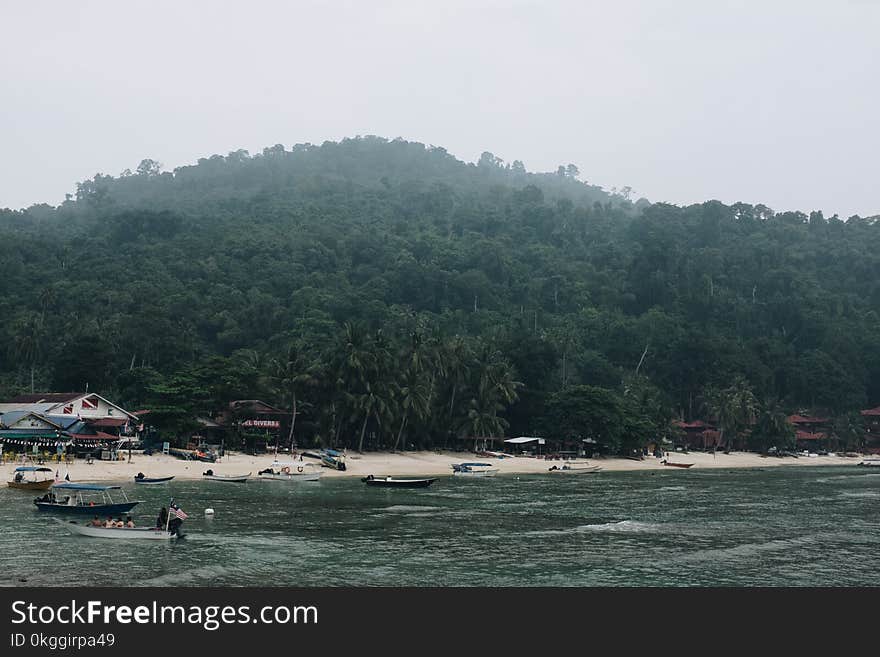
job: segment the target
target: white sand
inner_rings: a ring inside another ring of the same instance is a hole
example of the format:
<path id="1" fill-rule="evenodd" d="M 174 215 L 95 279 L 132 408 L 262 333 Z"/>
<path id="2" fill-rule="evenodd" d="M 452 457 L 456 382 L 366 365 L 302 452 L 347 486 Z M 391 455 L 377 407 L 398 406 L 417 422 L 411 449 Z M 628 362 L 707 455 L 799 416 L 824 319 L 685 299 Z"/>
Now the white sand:
<path id="1" fill-rule="evenodd" d="M 228 454 L 218 463 L 187 461 L 164 455 L 145 456 L 135 451 L 130 464 L 127 459 L 115 462 L 97 461 L 90 465 L 81 459 L 69 464 L 46 463 L 47 467 L 57 469 L 62 480 L 68 473 L 71 481 L 86 482 L 116 482 L 131 481 L 139 471 L 149 477 L 173 476 L 179 479 L 200 479 L 203 472 L 210 468 L 219 475 L 239 475 L 249 473 L 253 476 L 273 463 L 273 455 L 252 456 L 238 453 Z M 325 476 L 406 475 L 452 475 L 451 464 L 462 462 L 490 462 L 499 468 L 499 474 L 548 474 L 549 467 L 562 465 L 562 461 L 523 457 L 499 459 L 488 458 L 465 452 L 437 452 L 422 451 L 398 453 L 370 453 L 359 455 L 355 452 L 348 452 L 346 462 L 347 470 L 342 472 L 321 468 Z M 699 469 L 834 465 L 857 465 L 861 458 L 838 456 L 767 458 L 751 453 L 711 454 L 692 452 L 688 454 L 674 453 L 669 458 L 670 462 L 693 463 L 692 471 Z M 656 457 L 646 457 L 644 461 L 615 458 L 589 459 L 590 463 L 600 465 L 607 471 L 622 471 L 668 469 Z M 19 463 L 0 465 L 0 483 L 11 480 L 13 470 Z M 314 459 L 306 458 L 304 462 L 319 463 Z M 279 456 L 279 460 L 289 460 L 289 456 Z"/>

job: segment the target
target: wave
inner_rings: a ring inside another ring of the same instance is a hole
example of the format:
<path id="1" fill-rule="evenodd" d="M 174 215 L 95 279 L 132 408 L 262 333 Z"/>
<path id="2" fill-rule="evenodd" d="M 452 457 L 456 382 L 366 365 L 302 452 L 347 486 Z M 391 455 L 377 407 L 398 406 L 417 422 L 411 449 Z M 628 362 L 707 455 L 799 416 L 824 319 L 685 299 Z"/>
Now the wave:
<path id="1" fill-rule="evenodd" d="M 539 530 L 524 532 L 523 535 L 532 536 L 544 536 L 574 534 L 598 532 L 625 533 L 656 533 L 664 530 L 663 525 L 656 523 L 652 523 L 629 520 L 621 520 L 623 521 L 579 525 L 574 527 L 557 530 Z"/>

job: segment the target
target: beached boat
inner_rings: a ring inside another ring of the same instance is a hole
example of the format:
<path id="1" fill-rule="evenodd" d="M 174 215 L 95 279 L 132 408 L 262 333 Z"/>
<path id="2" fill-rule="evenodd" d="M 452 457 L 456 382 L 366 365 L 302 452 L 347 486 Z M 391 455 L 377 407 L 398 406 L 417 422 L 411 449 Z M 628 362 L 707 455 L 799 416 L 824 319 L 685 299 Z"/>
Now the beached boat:
<path id="1" fill-rule="evenodd" d="M 12 481 L 7 482 L 9 488 L 28 490 L 49 490 L 54 482 L 53 472 L 51 468 L 32 466 L 22 466 L 15 469 Z"/>
<path id="2" fill-rule="evenodd" d="M 178 531 L 173 533 L 163 528 L 148 527 L 138 528 L 111 528 L 92 526 L 85 524 L 79 524 L 74 521 L 63 521 L 56 518 L 55 521 L 64 527 L 72 534 L 90 537 L 112 539 L 135 540 L 172 540 L 183 536 Z"/>
<path id="3" fill-rule="evenodd" d="M 160 477 L 156 478 L 152 478 L 144 476 L 143 473 L 139 473 L 135 476 L 134 481 L 136 484 L 153 485 L 166 483 L 174 479 L 174 476 Z"/>
<path id="4" fill-rule="evenodd" d="M 258 476 L 262 479 L 281 481 L 319 481 L 323 473 L 317 464 L 302 462 L 284 462 L 274 461 L 269 468 L 258 472 Z"/>
<path id="5" fill-rule="evenodd" d="M 207 480 L 237 483 L 246 483 L 251 474 L 250 472 L 244 475 L 222 475 L 214 474 L 213 470 L 209 470 L 203 473 L 203 479 Z"/>
<path id="6" fill-rule="evenodd" d="M 321 454 L 321 461 L 323 466 L 340 471 L 346 471 L 345 455 L 344 453 L 330 449 L 325 449 Z"/>
<path id="7" fill-rule="evenodd" d="M 866 457 L 858 464 L 859 466 L 874 467 L 880 467 L 880 457 Z"/>
<path id="8" fill-rule="evenodd" d="M 499 472 L 498 468 L 489 463 L 461 463 L 452 465 L 454 476 L 485 477 L 490 477 L 494 476 Z"/>
<path id="9" fill-rule="evenodd" d="M 424 478 L 420 479 L 410 478 L 396 478 L 388 476 L 384 477 L 376 477 L 370 475 L 361 479 L 369 486 L 396 488 L 428 488 L 437 478 Z"/>
<path id="10" fill-rule="evenodd" d="M 585 474 L 599 472 L 602 468 L 598 465 L 593 465 L 586 462 L 582 462 L 566 461 L 561 467 L 553 466 L 549 467 L 549 472 L 575 474 Z"/>
<path id="11" fill-rule="evenodd" d="M 47 494 L 33 501 L 40 511 L 52 511 L 71 514 L 114 515 L 125 514 L 141 502 L 128 500 L 127 496 L 120 486 L 112 486 L 82 483 L 61 482 L 53 485 Z M 112 490 L 118 491 L 124 501 L 120 502 L 113 500 L 109 492 Z M 97 497 L 98 501 L 85 499 L 89 495 Z"/>
<path id="12" fill-rule="evenodd" d="M 665 466 L 684 468 L 688 468 L 692 467 L 695 463 L 678 463 L 668 462 L 667 460 L 663 460 L 662 463 Z"/>

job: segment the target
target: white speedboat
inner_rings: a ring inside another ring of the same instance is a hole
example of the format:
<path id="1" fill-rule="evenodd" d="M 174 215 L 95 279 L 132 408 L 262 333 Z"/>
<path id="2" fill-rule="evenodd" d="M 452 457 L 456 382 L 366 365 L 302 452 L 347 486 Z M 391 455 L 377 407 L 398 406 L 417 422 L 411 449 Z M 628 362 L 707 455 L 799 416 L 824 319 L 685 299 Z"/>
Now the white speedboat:
<path id="1" fill-rule="evenodd" d="M 880 467 L 880 457 L 866 457 L 857 465 L 863 466 L 876 467 Z"/>
<path id="2" fill-rule="evenodd" d="M 490 477 L 494 476 L 499 472 L 498 468 L 489 463 L 461 463 L 452 465 L 454 476 L 485 477 Z"/>
<path id="3" fill-rule="evenodd" d="M 213 470 L 209 470 L 203 473 L 203 479 L 207 480 L 236 483 L 243 483 L 247 481 L 251 474 L 250 472 L 244 475 L 219 475 L 214 473 Z"/>
<path id="4" fill-rule="evenodd" d="M 598 465 L 592 465 L 587 462 L 565 461 L 561 467 L 553 466 L 548 470 L 551 472 L 557 473 L 580 474 L 585 474 L 599 472 L 602 468 Z"/>
<path id="5" fill-rule="evenodd" d="M 286 462 L 274 461 L 269 468 L 258 472 L 258 476 L 262 479 L 281 481 L 298 481 L 302 482 L 311 481 L 319 481 L 323 473 L 319 465 L 302 461 Z"/>
<path id="6" fill-rule="evenodd" d="M 133 528 L 112 528 L 93 526 L 86 524 L 80 524 L 74 521 L 64 521 L 54 518 L 56 522 L 66 528 L 71 534 L 99 538 L 132 540 L 173 540 L 180 536 L 178 532 L 173 533 L 167 530 L 153 527 Z"/>

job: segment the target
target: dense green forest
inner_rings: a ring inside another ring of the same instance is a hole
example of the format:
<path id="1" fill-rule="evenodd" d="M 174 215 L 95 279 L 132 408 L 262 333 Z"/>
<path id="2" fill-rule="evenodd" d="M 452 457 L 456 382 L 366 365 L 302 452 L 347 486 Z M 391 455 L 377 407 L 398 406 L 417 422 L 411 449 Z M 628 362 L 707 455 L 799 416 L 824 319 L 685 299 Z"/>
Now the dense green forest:
<path id="1" fill-rule="evenodd" d="M 734 434 L 749 416 L 768 435 L 782 414 L 795 411 L 827 412 L 842 428 L 856 422 L 857 411 L 880 403 L 880 219 L 774 211 L 762 205 L 706 203 L 685 207 L 631 200 L 629 188 L 609 192 L 583 182 L 574 164 L 540 175 L 485 153 L 476 165 L 460 162 L 441 148 L 369 137 L 288 148 L 278 145 L 253 156 L 241 150 L 166 172 L 150 159 L 116 177 L 96 174 L 56 209 L 42 204 L 22 211 L 0 210 L 0 392 L 93 390 L 132 408 L 153 408 L 155 423 L 166 433 L 186 435 L 196 417 L 221 409 L 232 399 L 263 399 L 298 412 L 294 433 L 298 445 L 439 446 L 464 437 L 499 435 L 594 436 L 610 451 L 624 450 L 667 433 L 671 418 L 715 417 Z"/>

